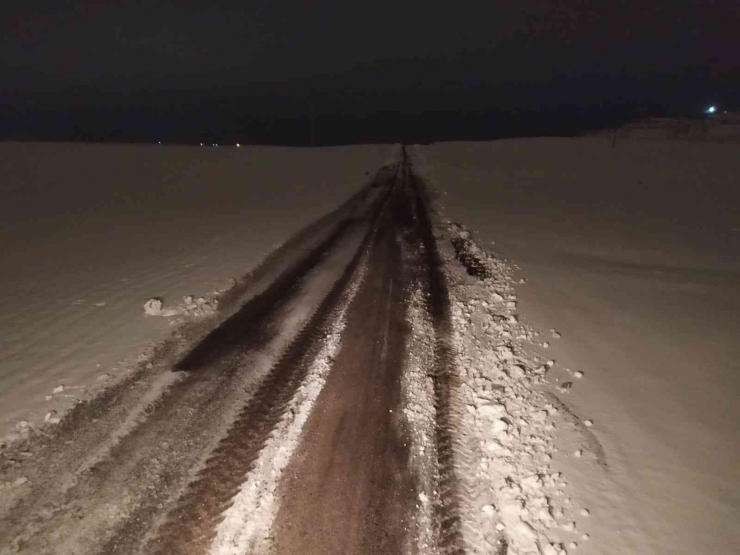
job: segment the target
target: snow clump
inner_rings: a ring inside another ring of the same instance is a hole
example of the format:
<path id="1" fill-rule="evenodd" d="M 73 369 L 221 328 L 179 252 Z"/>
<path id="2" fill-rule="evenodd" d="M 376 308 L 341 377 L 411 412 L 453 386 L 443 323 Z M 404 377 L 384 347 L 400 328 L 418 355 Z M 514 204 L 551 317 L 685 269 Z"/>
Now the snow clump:
<path id="1" fill-rule="evenodd" d="M 144 305 L 145 314 L 152 316 L 157 316 L 161 315 L 163 307 L 163 303 L 162 299 L 156 298 L 149 298 Z"/>

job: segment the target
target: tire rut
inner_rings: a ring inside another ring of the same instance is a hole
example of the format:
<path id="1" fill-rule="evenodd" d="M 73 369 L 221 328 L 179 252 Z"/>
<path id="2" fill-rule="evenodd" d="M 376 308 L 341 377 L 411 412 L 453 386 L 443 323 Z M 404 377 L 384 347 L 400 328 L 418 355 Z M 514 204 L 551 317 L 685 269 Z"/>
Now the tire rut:
<path id="1" fill-rule="evenodd" d="M 426 274 L 422 280 L 427 299 L 427 306 L 434 330 L 434 358 L 432 374 L 436 415 L 435 438 L 438 461 L 438 498 L 435 508 L 439 538 L 439 549 L 446 554 L 465 554 L 459 497 L 461 489 L 455 466 L 457 446 L 455 435 L 458 419 L 454 394 L 458 386 L 454 369 L 453 327 L 450 300 L 444 268 L 444 263 L 439 253 L 422 185 L 406 163 L 406 179 L 413 194 L 414 209 L 421 248 L 421 254 Z M 405 160 L 407 155 L 404 147 L 403 155 Z"/>
<path id="2" fill-rule="evenodd" d="M 163 509 L 174 502 L 191 472 L 214 446 L 214 433 L 234 404 L 242 404 L 240 392 L 234 392 L 235 378 L 246 364 L 245 352 L 256 350 L 274 338 L 284 316 L 281 306 L 300 293 L 301 283 L 323 260 L 325 256 L 349 235 L 358 231 L 358 224 L 376 219 L 381 200 L 377 200 L 367 208 L 365 217 L 344 219 L 326 239 L 295 264 L 282 273 L 265 291 L 253 298 L 184 357 L 174 369 L 187 369 L 186 378 L 176 383 L 147 410 L 141 423 L 112 449 L 106 458 L 77 479 L 76 485 L 59 495 L 50 490 L 44 497 L 22 501 L 3 523 L 0 542 L 22 552 L 47 553 L 133 553 Z M 387 185 L 387 177 L 379 173 L 378 185 Z M 108 400 L 114 407 L 116 400 L 114 396 Z M 51 540 L 55 537 L 63 536 L 61 541 Z"/>
<path id="3" fill-rule="evenodd" d="M 376 412 L 382 425 L 373 440 L 383 472 L 371 469 L 372 460 L 357 460 L 371 478 L 363 495 L 370 514 L 355 513 L 340 521 L 361 531 L 343 543 L 346 552 L 403 553 L 409 546 L 408 519 L 412 517 L 415 481 L 410 470 L 402 422 L 387 417 L 399 402 L 392 383 L 400 380 L 407 340 L 400 323 L 408 309 L 408 286 L 414 276 L 422 285 L 434 333 L 432 378 L 436 419 L 434 438 L 437 456 L 438 493 L 434 508 L 437 542 L 441 554 L 464 554 L 459 496 L 461 483 L 456 474 L 457 443 L 456 383 L 450 297 L 423 184 L 414 175 L 404 148 L 403 158 L 395 168 L 380 169 L 373 187 L 349 203 L 355 208 L 300 260 L 281 268 L 279 275 L 186 353 L 172 368 L 184 375 L 146 409 L 139 423 L 67 489 L 53 488 L 42 498 L 24 500 L 3 524 L 0 539 L 16 551 L 37 553 L 194 555 L 208 552 L 218 525 L 307 374 L 322 345 L 363 265 L 373 264 L 376 285 L 364 292 L 362 311 L 377 311 L 386 322 L 365 338 L 356 323 L 353 342 L 364 345 L 357 353 L 372 353 L 371 373 L 382 367 L 389 371 L 379 387 L 370 401 L 384 409 Z M 360 246 L 343 259 L 338 279 L 321 290 L 323 296 L 289 334 L 283 328 L 288 314 L 286 304 L 300 302 L 305 282 L 349 241 Z M 98 415 L 116 414 L 121 392 L 104 396 Z M 336 375 L 324 386 L 338 394 L 352 383 L 337 384 Z M 401 247 L 413 253 L 414 265 L 401 264 Z M 374 290 L 382 292 L 385 308 L 373 307 Z M 79 411 L 75 426 L 85 425 Z M 340 408 L 340 428 L 350 421 L 342 417 Z M 326 548 L 317 548 L 316 553 L 330 553 Z M 363 320 L 358 311 L 353 321 Z"/>
<path id="4" fill-rule="evenodd" d="M 307 324 L 276 363 L 256 393 L 240 413 L 227 435 L 220 443 L 197 478 L 188 488 L 150 545 L 149 552 L 163 555 L 204 553 L 213 537 L 220 517 L 239 488 L 270 434 L 305 376 L 309 366 L 321 346 L 319 338 L 327 334 L 332 325 L 336 312 L 376 230 L 376 224 L 372 224 L 360 247 L 340 278 L 322 302 Z M 372 219 L 376 222 L 381 205 Z"/>
<path id="5" fill-rule="evenodd" d="M 402 229 L 409 221 L 403 217 L 403 184 L 399 175 L 399 184 L 394 188 L 369 252 L 367 273 L 348 311 L 340 345 L 329 376 L 303 429 L 301 442 L 280 479 L 278 494 L 280 508 L 272 527 L 273 541 L 272 550 L 277 555 L 300 552 L 309 555 L 380 553 L 403 553 L 409 541 L 408 534 L 417 497 L 414 477 L 409 469 L 408 433 L 401 408 L 401 385 L 409 328 L 405 315 L 408 299 L 408 268 L 402 258 Z"/>

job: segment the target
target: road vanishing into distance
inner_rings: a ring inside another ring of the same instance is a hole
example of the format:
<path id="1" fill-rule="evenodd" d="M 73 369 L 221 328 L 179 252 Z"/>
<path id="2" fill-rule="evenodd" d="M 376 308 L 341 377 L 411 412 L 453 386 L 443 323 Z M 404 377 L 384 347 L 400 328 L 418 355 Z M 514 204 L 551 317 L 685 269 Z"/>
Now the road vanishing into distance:
<path id="1" fill-rule="evenodd" d="M 412 283 L 421 288 L 433 330 L 434 442 L 440 501 L 434 505 L 434 521 L 444 553 L 458 552 L 460 528 L 452 468 L 450 408 L 450 302 L 423 186 L 413 171 L 404 149 L 399 162 L 381 169 L 369 184 L 337 210 L 300 233 L 264 261 L 223 303 L 219 321 L 193 323 L 175 334 L 129 376 L 93 400 L 79 404 L 52 434 L 37 436 L 2 459 L 3 467 L 29 479 L 26 487 L 5 491 L 0 506 L 0 553 L 65 554 L 83 555 L 272 553 L 281 554 L 397 554 L 414 552 L 411 538 L 419 496 L 418 480 L 409 463 L 409 432 L 402 413 L 402 383 L 410 331 L 407 310 Z"/>

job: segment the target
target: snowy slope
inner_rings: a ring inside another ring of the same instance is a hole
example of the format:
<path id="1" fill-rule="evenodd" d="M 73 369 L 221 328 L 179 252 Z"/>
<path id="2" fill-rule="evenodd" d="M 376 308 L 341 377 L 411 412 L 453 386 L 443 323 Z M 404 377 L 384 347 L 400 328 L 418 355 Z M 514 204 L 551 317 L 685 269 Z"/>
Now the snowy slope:
<path id="1" fill-rule="evenodd" d="M 372 146 L 305 149 L 262 147 L 218 148 L 59 144 L 7 143 L 0 145 L 0 248 L 1 255 L 0 288 L 0 438 L 12 432 L 18 421 L 39 422 L 49 410 L 63 410 L 82 394 L 81 388 L 98 382 L 99 376 L 113 378 L 150 344 L 169 332 L 171 319 L 144 316 L 143 304 L 150 297 L 163 297 L 166 308 L 181 305 L 183 295 L 207 296 L 229 287 L 231 278 L 238 278 L 262 260 L 266 254 L 309 223 L 336 207 L 366 183 L 392 152 L 390 146 Z"/>
<path id="2" fill-rule="evenodd" d="M 732 143 L 737 144 L 740 140 L 740 121 L 736 115 L 724 113 L 704 118 L 651 118 L 630 123 L 617 129 L 615 138 L 615 130 L 599 130 L 589 135 L 606 137 L 620 144 L 624 141 L 642 140 L 675 141 L 688 141 L 712 143 Z"/>
<path id="3" fill-rule="evenodd" d="M 591 535 L 585 553 L 720 553 L 740 544 L 740 466 L 739 396 L 740 324 L 740 163 L 736 145 L 661 141 L 622 141 L 613 149 L 607 136 L 576 139 L 533 139 L 478 143 L 449 143 L 417 148 L 450 216 L 475 231 L 478 241 L 519 266 L 526 283 L 516 287 L 522 319 L 544 332 L 532 349 L 557 363 L 547 375 L 551 388 L 579 419 L 594 421 L 591 429 L 604 451 L 600 454 L 583 445 L 567 423 L 560 424 L 553 467 L 564 472 L 576 505 L 588 507 L 591 514 L 578 520 L 579 531 Z M 567 381 L 573 383 L 570 389 L 557 388 Z"/>

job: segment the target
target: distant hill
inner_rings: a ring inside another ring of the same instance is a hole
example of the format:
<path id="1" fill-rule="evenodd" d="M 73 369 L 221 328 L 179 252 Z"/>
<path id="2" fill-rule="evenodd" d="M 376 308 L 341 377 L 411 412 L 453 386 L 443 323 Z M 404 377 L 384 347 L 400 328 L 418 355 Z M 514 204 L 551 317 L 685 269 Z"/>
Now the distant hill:
<path id="1" fill-rule="evenodd" d="M 640 120 L 610 129 L 603 129 L 586 135 L 609 135 L 613 137 L 616 131 L 616 141 L 632 139 L 677 140 L 708 142 L 719 142 L 740 143 L 740 112 L 724 112 L 723 113 L 699 117 L 657 117 Z"/>

